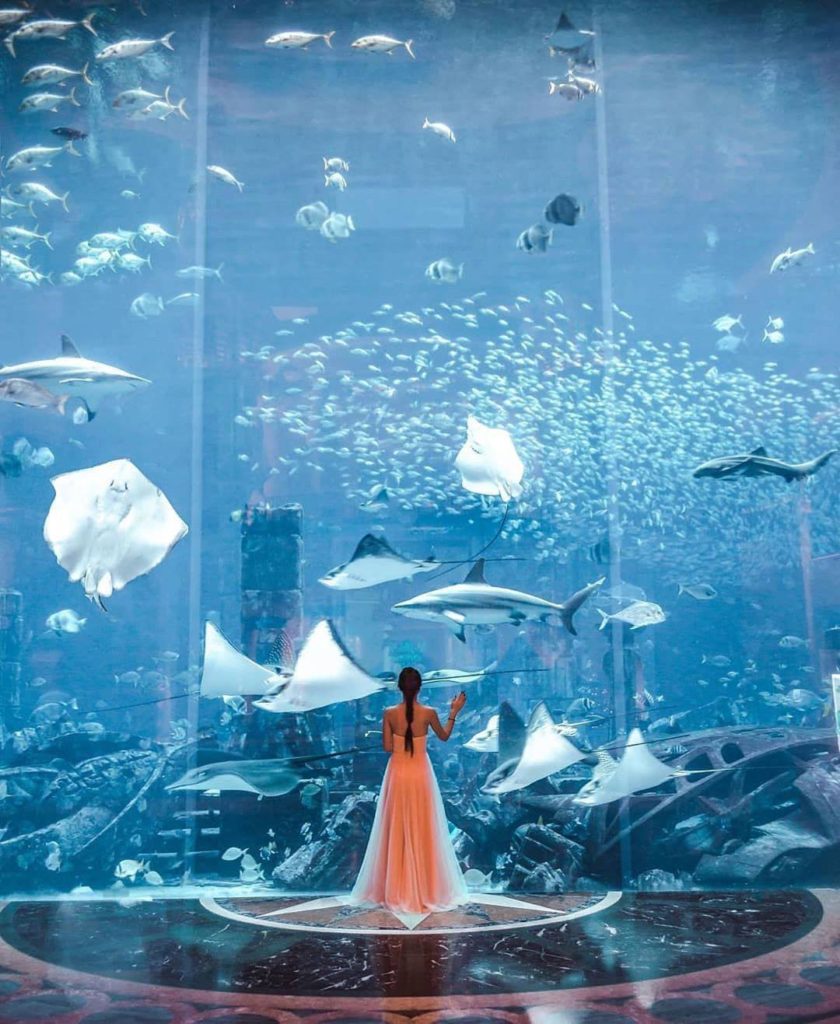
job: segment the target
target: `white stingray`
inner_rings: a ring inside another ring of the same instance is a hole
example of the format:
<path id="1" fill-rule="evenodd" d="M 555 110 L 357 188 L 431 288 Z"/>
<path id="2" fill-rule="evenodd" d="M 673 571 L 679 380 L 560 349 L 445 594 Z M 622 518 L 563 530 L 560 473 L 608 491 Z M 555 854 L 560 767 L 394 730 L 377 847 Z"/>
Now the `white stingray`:
<path id="1" fill-rule="evenodd" d="M 617 763 L 611 758 L 602 761 L 601 767 L 606 769 L 596 773 L 595 777 L 581 789 L 574 799 L 574 803 L 586 806 L 595 806 L 619 800 L 638 792 L 655 787 L 675 776 L 689 773 L 669 766 L 655 757 L 648 749 L 640 729 L 634 728 L 628 735 L 622 757 Z M 613 766 L 609 771 L 609 760 Z"/>
<path id="2" fill-rule="evenodd" d="M 491 716 L 485 729 L 478 732 L 463 744 L 468 749 L 483 753 L 497 753 L 499 742 L 499 715 L 495 714 Z"/>
<path id="3" fill-rule="evenodd" d="M 467 440 L 455 460 L 456 467 L 461 473 L 463 487 L 472 492 L 484 495 L 497 496 L 506 502 L 521 495 L 524 467 L 517 453 L 510 435 L 506 430 L 488 427 L 472 416 L 468 416 L 467 427 Z"/>
<path id="4" fill-rule="evenodd" d="M 357 664 L 345 646 L 330 620 L 322 620 L 311 630 L 301 650 L 292 674 L 285 678 L 281 677 L 276 690 L 255 702 L 256 707 L 274 713 L 300 713 L 338 703 L 359 699 L 388 688 L 387 682 L 371 676 Z"/>
<path id="5" fill-rule="evenodd" d="M 43 536 L 62 567 L 67 570 L 71 582 L 82 581 L 86 596 L 103 608 L 102 601 L 134 579 L 149 572 L 162 562 L 177 542 L 188 533 L 188 529 L 161 490 L 152 483 L 127 459 L 120 459 L 86 469 L 62 474 L 51 479 L 56 494 L 44 523 Z"/>
<path id="6" fill-rule="evenodd" d="M 224 696 L 263 696 L 280 680 L 274 669 L 261 666 L 237 650 L 211 621 L 205 621 L 203 668 L 200 683 L 200 693 L 202 697 L 213 698 Z"/>
<path id="7" fill-rule="evenodd" d="M 520 790 L 541 779 L 560 771 L 584 759 L 587 755 L 569 742 L 555 724 L 545 703 L 541 701 L 535 707 L 528 724 L 524 750 L 514 770 L 504 778 L 485 787 L 483 791 L 493 795 Z"/>

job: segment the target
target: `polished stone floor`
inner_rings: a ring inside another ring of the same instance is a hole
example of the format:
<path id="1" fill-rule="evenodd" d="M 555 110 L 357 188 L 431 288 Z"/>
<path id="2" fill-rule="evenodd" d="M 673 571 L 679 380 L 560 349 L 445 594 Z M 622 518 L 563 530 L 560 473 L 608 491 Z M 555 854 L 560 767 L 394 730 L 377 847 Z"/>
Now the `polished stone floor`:
<path id="1" fill-rule="evenodd" d="M 0 906 L 0 1023 L 23 1021 L 71 1024 L 268 1024 L 272 1022 L 418 1024 L 626 1024 L 638 1022 L 731 1024 L 840 1021 L 840 892 L 803 890 L 786 892 L 601 894 L 542 897 L 525 894 L 473 894 L 469 904 L 455 912 L 415 918 L 349 905 L 342 897 L 153 899 L 11 902 Z"/>

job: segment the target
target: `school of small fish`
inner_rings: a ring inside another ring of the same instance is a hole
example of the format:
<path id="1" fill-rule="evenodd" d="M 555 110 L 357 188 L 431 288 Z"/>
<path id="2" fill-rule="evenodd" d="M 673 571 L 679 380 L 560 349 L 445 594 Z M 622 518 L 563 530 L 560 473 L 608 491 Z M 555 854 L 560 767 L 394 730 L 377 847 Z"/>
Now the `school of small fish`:
<path id="1" fill-rule="evenodd" d="M 271 344 L 239 353 L 258 373 L 259 403 L 242 408 L 236 422 L 245 425 L 274 424 L 283 441 L 276 463 L 261 470 L 286 474 L 305 492 L 308 479 L 329 473 L 332 489 L 354 507 L 384 490 L 392 514 L 435 511 L 441 516 L 479 515 L 499 522 L 505 506 L 459 488 L 455 457 L 463 443 L 464 409 L 482 423 L 508 431 L 525 466 L 521 492 L 509 511 L 500 537 L 527 549 L 530 558 L 568 563 L 579 549 L 601 562 L 590 550 L 606 534 L 608 512 L 618 513 L 622 532 L 621 555 L 661 567 L 665 581 L 674 587 L 710 576 L 707 586 L 719 589 L 732 572 L 731 549 L 742 552 L 738 572 L 759 573 L 768 565 L 797 565 L 797 491 L 746 481 L 738 490 L 689 479 L 691 470 L 706 454 L 726 449 L 744 431 L 743 410 L 750 409 L 750 434 L 773 449 L 803 458 L 836 443 L 840 375 L 813 367 L 803 382 L 767 362 L 759 376 L 728 365 L 717 354 L 696 356 L 689 341 L 672 342 L 640 337 L 632 313 L 614 308 L 625 325 L 607 337 L 590 304 L 567 303 L 556 289 L 499 304 L 478 293 L 406 311 L 385 304 L 339 331 L 312 339 L 311 327 L 293 329 L 281 347 Z M 814 555 L 833 552 L 836 486 L 827 478 L 809 489 Z M 615 496 L 605 498 L 605 466 L 611 459 L 622 469 Z M 241 439 L 243 462 L 257 464 L 260 442 L 250 432 Z"/>

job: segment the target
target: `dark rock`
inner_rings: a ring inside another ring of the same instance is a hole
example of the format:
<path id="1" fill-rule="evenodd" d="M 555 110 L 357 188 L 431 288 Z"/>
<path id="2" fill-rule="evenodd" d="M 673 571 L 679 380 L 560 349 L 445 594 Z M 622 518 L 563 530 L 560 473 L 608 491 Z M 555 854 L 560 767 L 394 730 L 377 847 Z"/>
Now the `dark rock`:
<path id="1" fill-rule="evenodd" d="M 515 831 L 511 848 L 512 866 L 508 884 L 512 891 L 526 888 L 526 881 L 539 866 L 546 866 L 563 875 L 565 889 L 567 880 L 577 875 L 584 857 L 583 847 L 564 836 L 558 828 L 548 825 L 528 824 L 522 826 Z"/>
<path id="2" fill-rule="evenodd" d="M 835 762 L 826 760 L 813 762 L 800 776 L 794 784 L 812 812 L 823 835 L 834 843 L 840 843 L 840 766 Z"/>
<path id="3" fill-rule="evenodd" d="M 60 846 L 62 865 L 66 868 L 70 859 L 87 845 L 113 818 L 113 812 L 105 808 L 95 807 L 86 807 L 73 814 L 43 828 L 0 842 L 0 876 L 17 872 L 28 874 L 30 883 L 34 877 L 55 875 L 46 868 L 46 860 L 49 854 L 48 843 L 55 842 Z"/>
<path id="4" fill-rule="evenodd" d="M 730 853 L 715 857 L 707 855 L 702 858 L 695 874 L 698 883 L 710 885 L 740 883 L 744 884 L 771 883 L 781 885 L 790 884 L 800 881 L 804 870 L 829 843 L 827 839 L 805 827 L 798 821 L 791 818 L 758 827 L 753 838 Z"/>
<path id="5" fill-rule="evenodd" d="M 356 879 L 371 831 L 377 801 L 373 793 L 366 791 L 352 794 L 345 798 L 332 820 L 313 842 L 299 848 L 274 869 L 271 876 L 280 888 L 311 890 L 321 888 L 350 888 Z"/>
<path id="6" fill-rule="evenodd" d="M 59 774 L 48 788 L 43 798 L 44 807 L 57 816 L 67 815 L 92 804 L 117 810 L 126 804 L 126 794 L 133 794 L 152 773 L 161 760 L 158 753 L 150 751 L 126 750 L 91 759 Z"/>
<path id="7" fill-rule="evenodd" d="M 564 893 L 568 887 L 567 879 L 563 872 L 555 869 L 546 864 L 540 864 L 531 871 L 521 876 L 521 880 L 515 886 L 511 885 L 517 891 L 538 893 L 555 894 Z"/>
<path id="8" fill-rule="evenodd" d="M 653 869 L 642 873 L 631 883 L 630 888 L 636 890 L 646 892 L 668 892 L 683 891 L 690 887 L 691 877 L 685 874 L 677 875 L 661 869 Z"/>

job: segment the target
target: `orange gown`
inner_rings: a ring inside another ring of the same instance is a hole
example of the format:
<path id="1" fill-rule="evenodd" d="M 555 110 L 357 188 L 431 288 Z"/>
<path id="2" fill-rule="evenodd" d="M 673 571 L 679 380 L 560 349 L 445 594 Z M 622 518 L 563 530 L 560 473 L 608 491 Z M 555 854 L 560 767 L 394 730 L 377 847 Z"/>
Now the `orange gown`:
<path id="1" fill-rule="evenodd" d="M 393 749 L 386 770 L 364 859 L 351 895 L 352 903 L 371 903 L 407 913 L 422 913 L 451 909 L 466 901 L 467 889 L 450 838 L 444 807 L 432 765 L 427 753 L 425 736 L 415 736 L 413 757 L 404 747 L 404 736 L 393 735 Z"/>

